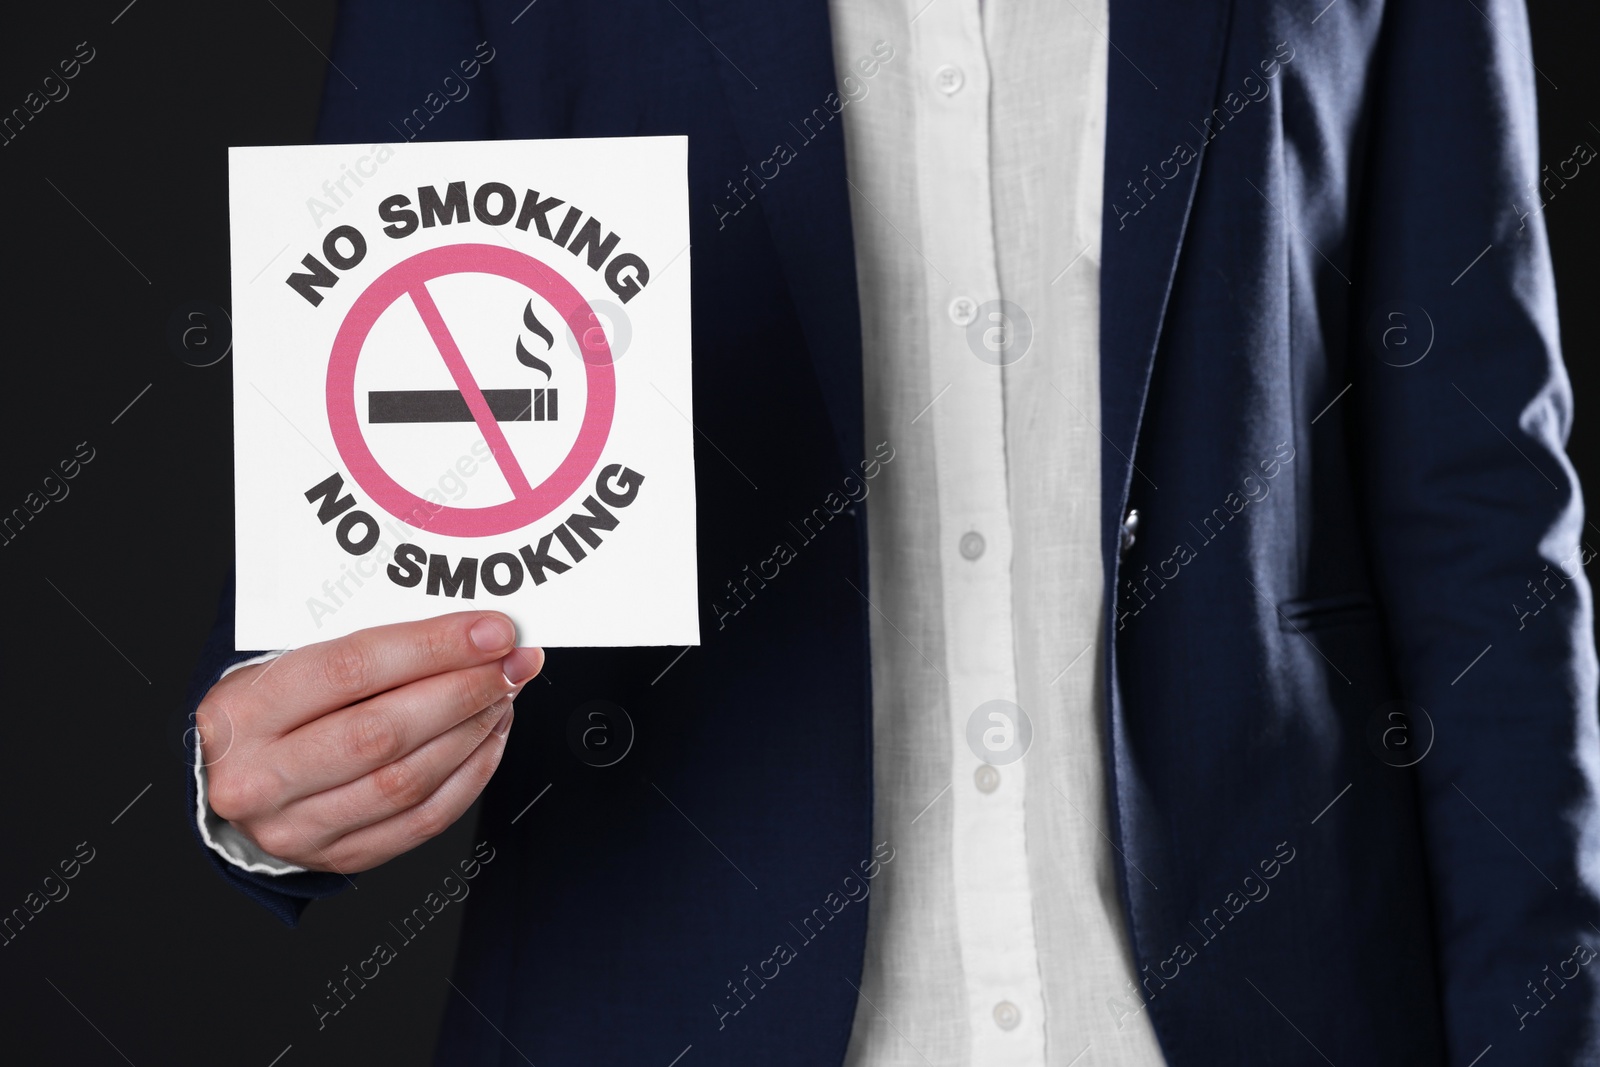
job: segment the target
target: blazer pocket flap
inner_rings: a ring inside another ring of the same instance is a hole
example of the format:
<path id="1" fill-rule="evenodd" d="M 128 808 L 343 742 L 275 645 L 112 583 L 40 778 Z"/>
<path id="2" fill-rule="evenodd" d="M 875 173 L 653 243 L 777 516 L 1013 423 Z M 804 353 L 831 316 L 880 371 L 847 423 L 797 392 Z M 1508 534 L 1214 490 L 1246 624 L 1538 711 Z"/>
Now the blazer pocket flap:
<path id="1" fill-rule="evenodd" d="M 1283 602 L 1277 606 L 1280 631 L 1293 632 L 1374 621 L 1377 615 L 1376 606 L 1367 594 L 1346 594 L 1337 596 L 1299 599 Z"/>

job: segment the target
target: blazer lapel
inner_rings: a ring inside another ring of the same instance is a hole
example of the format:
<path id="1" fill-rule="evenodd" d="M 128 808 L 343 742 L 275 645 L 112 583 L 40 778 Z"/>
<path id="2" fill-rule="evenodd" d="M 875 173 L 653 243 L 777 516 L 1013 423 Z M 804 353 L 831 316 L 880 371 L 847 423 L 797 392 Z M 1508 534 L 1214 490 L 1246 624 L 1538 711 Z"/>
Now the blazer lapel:
<path id="1" fill-rule="evenodd" d="M 756 200 L 778 252 L 833 425 L 842 465 L 851 466 L 864 448 L 860 321 L 842 121 L 832 121 L 784 165 L 781 179 L 763 185 Z M 819 108 L 833 114 L 825 102 L 836 87 L 827 0 L 766 0 L 757 6 L 730 0 L 698 0 L 699 24 L 719 56 L 716 60 L 730 111 L 751 167 L 773 155 L 776 144 L 796 141 L 793 122 Z"/>
<path id="2" fill-rule="evenodd" d="M 1110 0 L 1110 36 L 1100 310 L 1102 429 L 1111 447 L 1102 451 L 1104 556 L 1109 590 L 1114 588 L 1117 539 L 1128 497 L 1132 463 L 1156 349 L 1194 193 L 1205 158 L 1205 141 L 1198 133 L 1216 100 L 1231 0 L 1199 0 L 1175 4 L 1157 0 Z M 1197 155 L 1183 164 L 1178 145 L 1188 145 Z"/>

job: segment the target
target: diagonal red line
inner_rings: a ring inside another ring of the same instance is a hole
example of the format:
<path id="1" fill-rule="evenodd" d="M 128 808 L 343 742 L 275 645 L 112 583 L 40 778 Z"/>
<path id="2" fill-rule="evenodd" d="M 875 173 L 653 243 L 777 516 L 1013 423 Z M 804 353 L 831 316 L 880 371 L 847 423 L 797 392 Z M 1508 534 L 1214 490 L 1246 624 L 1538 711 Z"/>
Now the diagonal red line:
<path id="1" fill-rule="evenodd" d="M 524 498 L 531 496 L 533 491 L 489 405 L 466 363 L 437 306 L 422 282 L 409 289 L 409 293 L 436 346 L 515 497 Z"/>

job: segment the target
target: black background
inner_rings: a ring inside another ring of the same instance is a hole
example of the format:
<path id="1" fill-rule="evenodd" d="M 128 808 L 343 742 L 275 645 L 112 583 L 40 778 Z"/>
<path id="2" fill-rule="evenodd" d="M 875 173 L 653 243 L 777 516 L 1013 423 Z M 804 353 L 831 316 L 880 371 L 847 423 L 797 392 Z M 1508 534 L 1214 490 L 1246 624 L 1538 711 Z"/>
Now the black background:
<path id="1" fill-rule="evenodd" d="M 269 1064 L 428 1063 L 461 909 L 450 907 L 353 1004 L 319 1031 L 311 1003 L 343 966 L 364 959 L 392 916 L 411 910 L 471 848 L 471 821 L 361 880 L 360 890 L 317 905 L 294 934 L 225 885 L 202 856 L 187 825 L 178 714 L 232 554 L 230 360 L 199 368 L 225 339 L 226 318 L 190 319 L 189 349 L 171 343 L 173 318 L 199 306 L 229 307 L 226 145 L 303 143 L 311 140 L 333 20 L 332 0 L 137 0 L 7 11 L 0 37 L 0 113 L 8 113 L 85 40 L 96 56 L 12 143 L 0 148 L 0 237 L 5 252 L 2 513 L 10 512 L 85 441 L 95 452 L 62 501 L 50 503 L 0 554 L 7 623 L 0 651 L 6 720 L 0 778 L 0 914 L 7 914 L 85 840 L 96 857 L 0 954 L 0 1058 L 8 1062 Z M 1578 400 L 1571 454 L 1586 485 L 1600 484 L 1599 382 L 1588 358 L 1600 329 L 1595 257 L 1600 181 L 1587 167 L 1547 205 L 1567 360 Z M 1544 160 L 1565 160 L 1579 141 L 1600 145 L 1600 97 L 1591 13 L 1582 5 L 1541 0 L 1532 5 Z"/>

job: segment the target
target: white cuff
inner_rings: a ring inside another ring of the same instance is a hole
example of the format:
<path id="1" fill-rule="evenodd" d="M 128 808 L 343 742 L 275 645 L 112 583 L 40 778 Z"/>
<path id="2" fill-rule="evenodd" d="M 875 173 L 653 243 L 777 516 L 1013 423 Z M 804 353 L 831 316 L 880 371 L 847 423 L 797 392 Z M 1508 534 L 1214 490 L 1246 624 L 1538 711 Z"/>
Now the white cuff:
<path id="1" fill-rule="evenodd" d="M 308 869 L 270 855 L 253 843 L 237 828 L 216 814 L 207 803 L 207 770 L 202 755 L 200 737 L 196 730 L 194 771 L 197 788 L 196 822 L 205 844 L 235 866 L 255 874 L 284 875 L 304 872 Z M 275 651 L 236 663 L 224 670 L 218 680 L 241 668 L 270 661 L 282 655 L 284 651 Z"/>

